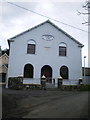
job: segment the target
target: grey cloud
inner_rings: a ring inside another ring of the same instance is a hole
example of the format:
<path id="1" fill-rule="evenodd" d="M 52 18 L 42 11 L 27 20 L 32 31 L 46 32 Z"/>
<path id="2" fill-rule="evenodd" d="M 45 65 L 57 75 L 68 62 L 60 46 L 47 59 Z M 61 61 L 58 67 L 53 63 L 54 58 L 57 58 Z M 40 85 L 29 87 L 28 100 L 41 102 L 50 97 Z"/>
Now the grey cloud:
<path id="1" fill-rule="evenodd" d="M 23 18 L 29 14 L 30 15 L 31 15 L 33 14 L 27 11 L 17 7 L 8 3 L 3 3 L 2 6 L 2 17 L 3 23 L 7 25 L 7 23 L 10 24 L 8 23 L 12 24 L 11 20 L 12 22 L 13 18 L 14 20 L 17 19 Z M 19 3 L 20 2 L 16 3 L 14 3 L 23 7 L 25 7 L 32 10 L 36 10 L 35 9 L 37 5 L 36 3 L 30 3 L 32 2 L 26 3 L 28 2 L 24 3 L 26 2 L 22 3 L 23 2 Z"/>

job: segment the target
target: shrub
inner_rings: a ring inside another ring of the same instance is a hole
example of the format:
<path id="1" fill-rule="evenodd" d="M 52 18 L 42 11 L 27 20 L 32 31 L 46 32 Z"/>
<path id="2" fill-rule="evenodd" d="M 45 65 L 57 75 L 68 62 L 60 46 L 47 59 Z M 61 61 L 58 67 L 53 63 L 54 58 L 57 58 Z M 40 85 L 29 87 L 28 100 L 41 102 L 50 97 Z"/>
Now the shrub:
<path id="1" fill-rule="evenodd" d="M 8 81 L 8 84 L 9 88 L 15 89 L 19 90 L 17 89 L 22 89 L 23 87 L 23 78 L 15 77 L 10 77 Z"/>
<path id="2" fill-rule="evenodd" d="M 68 91 L 76 90 L 81 91 L 90 91 L 90 85 L 86 85 L 82 84 L 83 85 L 74 86 L 68 85 L 64 85 L 60 87 L 61 90 Z"/>
<path id="3" fill-rule="evenodd" d="M 80 91 L 90 91 L 90 85 L 83 85 L 81 86 L 80 87 Z"/>

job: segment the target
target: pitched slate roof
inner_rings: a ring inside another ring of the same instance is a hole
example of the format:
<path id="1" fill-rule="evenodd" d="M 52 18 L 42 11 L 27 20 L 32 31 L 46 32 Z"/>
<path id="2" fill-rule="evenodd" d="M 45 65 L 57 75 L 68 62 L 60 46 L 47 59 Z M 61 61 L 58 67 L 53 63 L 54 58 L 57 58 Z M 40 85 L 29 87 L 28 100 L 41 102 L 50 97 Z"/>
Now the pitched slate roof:
<path id="1" fill-rule="evenodd" d="M 63 33 L 70 38 L 80 46 L 78 47 L 83 47 L 85 45 L 82 44 L 74 38 L 60 28 L 49 20 L 48 20 L 44 22 L 35 26 L 36 27 L 33 27 L 17 35 L 9 39 L 8 40 L 9 45 L 11 40 L 12 41 L 14 38 L 20 37 L 18 36 L 22 35 L 23 35 L 23 34 L 28 32 L 46 23 L 49 23 L 57 29 Z"/>

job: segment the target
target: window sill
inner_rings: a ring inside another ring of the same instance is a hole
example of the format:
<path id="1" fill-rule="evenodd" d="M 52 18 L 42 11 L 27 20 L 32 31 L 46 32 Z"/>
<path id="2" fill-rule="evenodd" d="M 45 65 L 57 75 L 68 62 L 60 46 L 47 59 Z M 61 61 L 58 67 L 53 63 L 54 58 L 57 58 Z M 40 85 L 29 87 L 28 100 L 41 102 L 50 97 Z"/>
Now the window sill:
<path id="1" fill-rule="evenodd" d="M 34 54 L 26 53 L 26 55 L 36 55 L 38 54 Z"/>
<path id="2" fill-rule="evenodd" d="M 58 56 L 61 57 L 69 57 L 67 56 Z"/>

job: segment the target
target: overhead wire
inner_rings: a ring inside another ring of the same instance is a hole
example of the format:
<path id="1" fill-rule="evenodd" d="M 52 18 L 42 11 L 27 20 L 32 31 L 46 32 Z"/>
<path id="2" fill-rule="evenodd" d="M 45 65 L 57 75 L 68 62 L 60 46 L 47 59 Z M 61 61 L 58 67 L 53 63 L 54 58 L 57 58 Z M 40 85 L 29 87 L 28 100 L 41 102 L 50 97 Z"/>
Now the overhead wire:
<path id="1" fill-rule="evenodd" d="M 26 8 L 16 4 L 11 2 L 6 2 L 8 3 L 15 6 L 23 9 L 36 14 L 43 17 L 47 18 L 60 23 L 73 28 L 76 29 L 77 29 L 84 32 L 89 32 L 87 31 L 82 29 L 68 24 L 63 22 L 60 22 L 60 21 L 47 16 L 39 13 Z"/>

